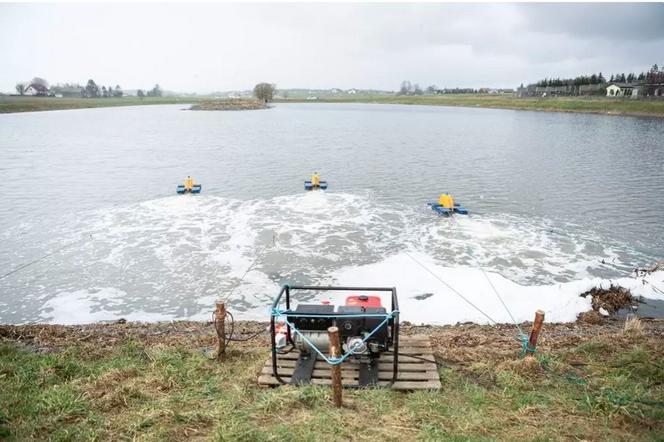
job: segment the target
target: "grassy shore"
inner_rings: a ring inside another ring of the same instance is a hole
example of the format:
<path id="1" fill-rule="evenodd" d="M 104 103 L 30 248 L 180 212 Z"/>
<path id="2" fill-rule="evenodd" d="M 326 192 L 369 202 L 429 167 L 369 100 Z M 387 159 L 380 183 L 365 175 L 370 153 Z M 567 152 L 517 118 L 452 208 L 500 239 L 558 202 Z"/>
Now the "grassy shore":
<path id="1" fill-rule="evenodd" d="M 664 117 L 664 100 L 648 100 L 614 99 L 603 97 L 571 97 L 519 98 L 509 95 L 467 94 L 451 94 L 449 95 L 419 96 L 345 96 L 338 98 L 324 98 L 315 101 L 305 100 L 287 100 L 283 102 L 293 102 L 366 103 L 418 105 L 453 106 L 543 111 L 591 113 L 621 115 Z"/>
<path id="2" fill-rule="evenodd" d="M 105 98 L 69 98 L 13 96 L 0 96 L 0 113 L 30 112 L 41 111 L 74 109 L 87 108 L 146 105 L 161 104 L 193 103 L 204 99 L 197 97 L 147 97 L 143 98 L 133 97 Z"/>
<path id="3" fill-rule="evenodd" d="M 0 439 L 19 440 L 43 439 L 62 440 L 183 440 L 187 439 L 249 441 L 285 440 L 296 441 L 377 440 L 659 440 L 664 432 L 664 323 L 656 321 L 643 322 L 643 329 L 624 332 L 620 320 L 605 320 L 603 324 L 545 325 L 535 360 L 519 359 L 513 326 L 402 327 L 404 333 L 428 334 L 434 344 L 443 390 L 402 393 L 378 389 L 344 392 L 345 408 L 334 409 L 329 388 L 318 387 L 261 389 L 255 379 L 268 355 L 266 336 L 231 345 L 225 362 L 219 363 L 209 357 L 216 340 L 212 325 L 203 323 L 143 324 L 116 324 L 85 326 L 0 326 Z M 236 323 L 237 332 L 244 335 L 264 328 L 264 323 Z"/>
<path id="4" fill-rule="evenodd" d="M 560 97 L 520 99 L 509 95 L 467 94 L 420 96 L 360 96 L 324 97 L 315 101 L 294 99 L 278 101 L 288 103 L 295 102 L 318 103 L 366 103 L 471 107 L 562 112 L 572 112 L 617 115 L 648 116 L 664 118 L 664 100 L 647 100 L 613 99 L 602 97 Z M 79 98 L 30 97 L 0 96 L 0 113 L 26 112 L 101 107 L 144 105 L 210 102 L 210 97 L 151 97 L 139 98 L 135 97 L 87 99 Z"/>

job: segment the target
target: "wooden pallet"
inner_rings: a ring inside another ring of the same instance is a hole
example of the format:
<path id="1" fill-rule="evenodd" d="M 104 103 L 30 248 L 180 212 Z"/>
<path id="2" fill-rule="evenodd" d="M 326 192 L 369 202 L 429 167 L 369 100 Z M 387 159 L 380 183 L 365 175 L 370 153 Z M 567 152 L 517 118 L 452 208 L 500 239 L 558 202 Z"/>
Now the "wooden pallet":
<path id="1" fill-rule="evenodd" d="M 412 357 L 400 355 L 398 359 L 398 379 L 390 388 L 403 391 L 441 389 L 441 384 L 436 364 Z M 424 335 L 414 335 L 412 336 L 401 336 L 399 340 L 399 353 L 413 355 L 433 361 L 434 357 L 429 338 Z M 285 381 L 289 381 L 295 367 L 299 354 L 296 350 L 283 355 L 278 355 L 277 365 L 280 377 Z M 311 384 L 320 385 L 330 385 L 330 366 L 324 360 L 318 359 L 315 363 L 311 380 Z M 379 386 L 387 386 L 393 375 L 393 354 L 383 354 L 379 360 Z M 342 380 L 343 384 L 357 384 L 359 375 L 359 362 L 350 358 L 341 364 Z M 258 378 L 258 385 L 264 387 L 273 387 L 283 385 L 273 376 L 271 356 L 265 363 Z"/>

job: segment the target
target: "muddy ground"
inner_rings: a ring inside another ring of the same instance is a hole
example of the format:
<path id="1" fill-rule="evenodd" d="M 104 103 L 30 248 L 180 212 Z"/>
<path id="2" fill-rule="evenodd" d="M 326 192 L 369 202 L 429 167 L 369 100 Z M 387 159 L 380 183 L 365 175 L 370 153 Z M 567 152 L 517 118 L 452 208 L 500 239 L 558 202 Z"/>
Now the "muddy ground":
<path id="1" fill-rule="evenodd" d="M 0 325 L 0 340 L 12 341 L 34 352 L 51 352 L 74 346 L 83 347 L 92 352 L 109 351 L 118 345 L 133 340 L 138 341 L 145 345 L 175 345 L 199 350 L 211 355 L 216 351 L 217 337 L 213 323 L 184 321 L 155 323 L 120 322 L 72 326 L 56 325 Z M 442 363 L 463 365 L 481 359 L 497 360 L 510 359 L 521 350 L 521 343 L 517 340 L 518 332 L 513 324 L 494 325 L 460 324 L 449 326 L 414 325 L 404 322 L 401 326 L 401 335 L 423 334 L 430 337 L 437 360 Z M 626 320 L 618 318 L 593 318 L 590 324 L 581 319 L 574 323 L 552 324 L 545 322 L 538 343 L 538 351 L 543 352 L 571 349 L 588 340 L 605 335 L 620 335 Z M 253 321 L 237 321 L 235 325 L 234 338 L 248 337 L 265 329 L 265 332 L 245 342 L 230 342 L 229 348 L 237 349 L 263 347 L 267 353 L 269 345 L 268 323 Z M 664 320 L 641 318 L 642 333 L 650 338 L 664 338 Z M 531 324 L 526 322 L 520 326 L 526 334 L 530 332 Z"/>

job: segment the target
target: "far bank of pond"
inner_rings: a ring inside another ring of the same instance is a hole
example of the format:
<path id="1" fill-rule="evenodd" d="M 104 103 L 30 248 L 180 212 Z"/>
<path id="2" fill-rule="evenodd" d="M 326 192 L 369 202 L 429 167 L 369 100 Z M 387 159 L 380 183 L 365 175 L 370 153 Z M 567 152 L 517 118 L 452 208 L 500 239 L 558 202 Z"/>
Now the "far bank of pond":
<path id="1" fill-rule="evenodd" d="M 71 97 L 63 98 L 49 97 L 15 96 L 0 96 L 0 113 L 36 112 L 42 111 L 93 108 L 127 106 L 136 106 L 162 104 L 194 103 L 202 100 L 202 98 L 194 97 L 142 97 L 87 98 Z"/>
<path id="2" fill-rule="evenodd" d="M 509 95 L 469 94 L 451 94 L 449 95 L 421 96 L 363 95 L 321 97 L 315 100 L 297 99 L 275 100 L 284 103 L 362 103 L 473 107 L 486 108 L 562 112 L 591 113 L 611 115 L 644 116 L 664 118 L 664 100 L 639 100 L 598 97 L 561 97 L 519 98 Z M 9 113 L 104 107 L 151 105 L 156 104 L 200 103 L 201 108 L 196 110 L 230 110 L 261 109 L 266 107 L 245 106 L 255 100 L 216 100 L 209 97 L 159 97 L 83 98 L 73 98 L 0 96 L 0 113 Z M 235 101 L 243 102 L 242 106 L 228 105 Z"/>
<path id="3" fill-rule="evenodd" d="M 520 98 L 508 95 L 470 94 L 451 94 L 447 95 L 397 96 L 358 96 L 322 97 L 316 100 L 282 100 L 282 102 L 301 102 L 314 103 L 318 102 L 335 103 L 364 103 L 387 104 L 420 105 L 471 107 L 538 111 L 592 113 L 612 115 L 645 116 L 664 118 L 664 100 L 646 100 L 620 99 L 601 97 L 556 97 Z"/>

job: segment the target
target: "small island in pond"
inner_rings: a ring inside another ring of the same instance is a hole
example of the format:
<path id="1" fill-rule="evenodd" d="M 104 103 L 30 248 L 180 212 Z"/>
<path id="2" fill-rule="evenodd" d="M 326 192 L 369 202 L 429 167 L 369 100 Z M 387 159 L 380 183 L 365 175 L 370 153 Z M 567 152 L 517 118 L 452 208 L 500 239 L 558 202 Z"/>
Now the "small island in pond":
<path id="1" fill-rule="evenodd" d="M 190 110 L 217 111 L 251 110 L 268 109 L 269 107 L 265 101 L 248 99 L 221 99 L 217 100 L 204 101 L 190 106 Z"/>

